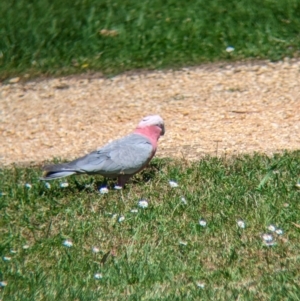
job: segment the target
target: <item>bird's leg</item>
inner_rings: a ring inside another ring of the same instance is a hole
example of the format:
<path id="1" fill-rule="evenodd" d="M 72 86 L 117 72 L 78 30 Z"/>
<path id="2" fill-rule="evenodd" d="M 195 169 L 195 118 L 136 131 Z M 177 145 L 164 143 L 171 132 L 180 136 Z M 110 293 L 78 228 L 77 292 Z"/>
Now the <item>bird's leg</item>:
<path id="1" fill-rule="evenodd" d="M 126 183 L 127 183 L 131 176 L 132 175 L 119 175 L 118 178 L 118 186 L 123 187 L 124 187 Z"/>

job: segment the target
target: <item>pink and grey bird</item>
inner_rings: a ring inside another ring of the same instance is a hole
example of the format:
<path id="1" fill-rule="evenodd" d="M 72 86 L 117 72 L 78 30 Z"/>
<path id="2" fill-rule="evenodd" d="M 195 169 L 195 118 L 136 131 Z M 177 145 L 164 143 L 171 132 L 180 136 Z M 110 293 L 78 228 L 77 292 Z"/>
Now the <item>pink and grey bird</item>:
<path id="1" fill-rule="evenodd" d="M 91 175 L 95 174 L 99 174 L 105 177 L 114 178 L 118 178 L 118 185 L 123 187 L 132 176 L 142 170 L 148 164 L 155 154 L 158 140 L 165 133 L 164 120 L 158 115 L 150 115 L 142 119 L 133 133 L 105 145 L 97 150 L 90 153 L 69 163 L 50 165 L 43 167 L 44 172 L 41 180 L 51 180 L 68 176 L 75 174 L 87 174 Z"/>

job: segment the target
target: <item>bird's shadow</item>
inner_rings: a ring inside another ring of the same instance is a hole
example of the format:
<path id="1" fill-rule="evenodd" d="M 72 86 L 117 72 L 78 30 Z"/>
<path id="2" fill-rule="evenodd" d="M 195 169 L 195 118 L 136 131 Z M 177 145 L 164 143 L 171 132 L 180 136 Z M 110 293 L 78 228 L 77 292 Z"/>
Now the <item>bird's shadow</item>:
<path id="1" fill-rule="evenodd" d="M 99 190 L 104 187 L 106 187 L 109 189 L 115 188 L 114 187 L 114 181 L 113 183 L 112 179 L 108 179 L 103 177 L 99 181 L 98 176 L 89 176 L 89 181 L 87 182 L 82 182 L 78 180 L 75 176 L 74 183 L 76 186 L 76 188 L 79 192 L 84 191 L 91 191 Z"/>
<path id="2" fill-rule="evenodd" d="M 157 159 L 155 160 L 154 160 L 140 173 L 136 175 L 132 178 L 131 182 L 136 184 L 143 183 L 141 184 L 154 180 L 157 176 L 167 164 L 167 160 L 161 159 Z"/>

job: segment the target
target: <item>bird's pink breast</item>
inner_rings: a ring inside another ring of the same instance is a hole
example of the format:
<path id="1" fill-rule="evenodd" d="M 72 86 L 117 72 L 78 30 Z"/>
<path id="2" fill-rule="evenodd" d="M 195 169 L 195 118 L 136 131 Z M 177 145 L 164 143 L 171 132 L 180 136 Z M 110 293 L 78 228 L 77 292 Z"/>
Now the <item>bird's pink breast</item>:
<path id="1" fill-rule="evenodd" d="M 141 128 L 137 128 L 134 132 L 134 133 L 142 135 L 148 138 L 150 141 L 153 148 L 153 155 L 155 154 L 157 147 L 157 142 L 161 134 L 161 129 L 157 126 L 148 126 Z"/>

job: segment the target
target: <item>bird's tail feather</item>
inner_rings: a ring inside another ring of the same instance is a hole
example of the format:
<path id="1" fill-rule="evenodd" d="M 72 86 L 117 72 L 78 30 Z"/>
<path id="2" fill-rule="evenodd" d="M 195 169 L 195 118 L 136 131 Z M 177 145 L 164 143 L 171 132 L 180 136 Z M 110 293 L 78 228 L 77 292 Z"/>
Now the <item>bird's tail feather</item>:
<path id="1" fill-rule="evenodd" d="M 67 164 L 58 164 L 54 165 L 48 165 L 43 167 L 44 173 L 43 171 L 43 176 L 39 179 L 42 180 L 51 180 L 66 177 L 77 173 L 77 171 L 73 168 Z"/>

